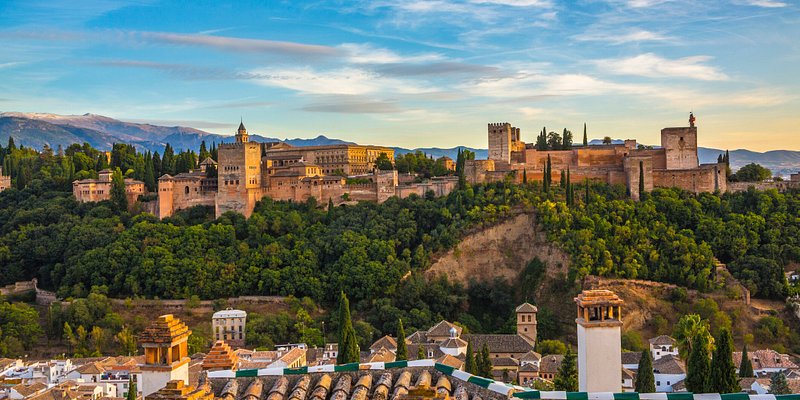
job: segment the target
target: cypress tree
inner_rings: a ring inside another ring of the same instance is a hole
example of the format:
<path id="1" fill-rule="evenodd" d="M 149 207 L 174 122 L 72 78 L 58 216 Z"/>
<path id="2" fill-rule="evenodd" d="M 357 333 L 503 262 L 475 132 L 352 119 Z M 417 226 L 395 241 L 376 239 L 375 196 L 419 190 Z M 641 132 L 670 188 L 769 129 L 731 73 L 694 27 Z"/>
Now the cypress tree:
<path id="1" fill-rule="evenodd" d="M 112 203 L 114 204 L 118 212 L 126 211 L 128 207 L 128 203 L 124 178 L 119 167 L 117 167 L 112 175 L 112 182 L 110 195 Z"/>
<path id="2" fill-rule="evenodd" d="M 722 394 L 727 393 L 735 393 L 741 391 L 736 374 L 736 369 L 733 363 L 732 356 L 733 348 L 730 330 L 726 328 L 722 328 L 719 333 L 719 337 L 715 340 L 716 348 L 711 363 L 711 385 L 710 389 L 714 392 Z"/>
<path id="3" fill-rule="evenodd" d="M 338 335 L 339 339 L 338 346 L 337 364 L 341 364 L 359 362 L 360 357 L 354 329 L 352 323 L 349 307 L 349 302 L 347 296 L 341 291 L 339 306 L 339 330 Z"/>
<path id="4" fill-rule="evenodd" d="M 545 167 L 544 175 L 544 183 L 545 193 L 548 193 L 552 182 L 551 173 L 551 158 L 549 154 L 548 155 Z"/>
<path id="5" fill-rule="evenodd" d="M 492 369 L 492 365 L 488 345 L 484 342 L 480 355 L 481 361 L 479 375 L 489 379 L 493 378 Z"/>
<path id="6" fill-rule="evenodd" d="M 465 366 L 464 368 L 465 372 L 469 373 L 473 375 L 478 375 L 478 370 L 476 362 L 475 354 L 474 354 L 471 341 L 468 341 L 468 345 L 466 350 L 465 359 Z"/>
<path id="7" fill-rule="evenodd" d="M 644 175 L 643 161 L 640 161 L 639 166 L 639 197 L 640 201 L 642 199 L 645 192 Z"/>
<path id="8" fill-rule="evenodd" d="M 788 385 L 785 374 L 782 371 L 775 374 L 771 377 L 770 384 L 770 394 L 779 395 L 792 394 L 791 390 Z"/>
<path id="9" fill-rule="evenodd" d="M 686 387 L 687 391 L 695 393 L 706 393 L 710 392 L 710 362 L 708 352 L 708 338 L 702 334 L 697 334 L 692 340 L 692 347 L 687 364 Z"/>
<path id="10" fill-rule="evenodd" d="M 565 170 L 561 170 L 560 185 L 560 187 L 566 189 L 566 172 Z"/>
<path id="11" fill-rule="evenodd" d="M 211 156 L 207 149 L 204 139 L 201 143 L 199 151 L 199 160 L 202 161 L 206 159 L 206 158 Z"/>
<path id="12" fill-rule="evenodd" d="M 578 374 L 576 364 L 576 358 L 574 353 L 572 353 L 571 349 L 568 349 L 556 376 L 553 382 L 556 390 L 561 390 L 569 392 L 578 392 Z"/>
<path id="13" fill-rule="evenodd" d="M 400 361 L 401 360 L 408 360 L 407 348 L 405 340 L 405 333 L 403 325 L 401 318 L 398 322 L 397 337 L 397 341 L 396 360 Z"/>
<path id="14" fill-rule="evenodd" d="M 527 174 L 525 168 L 523 171 L 523 175 L 522 180 L 523 184 L 527 184 Z"/>
<path id="15" fill-rule="evenodd" d="M 646 349 L 642 351 L 638 366 L 635 385 L 635 391 L 639 393 L 652 393 L 656 391 L 654 375 L 653 370 L 652 357 L 649 350 Z"/>
<path id="16" fill-rule="evenodd" d="M 573 195 L 574 195 L 572 183 L 571 184 L 570 171 L 568 167 L 566 174 L 566 198 L 567 204 L 568 206 L 572 206 L 574 201 Z"/>
<path id="17" fill-rule="evenodd" d="M 136 382 L 133 381 L 133 375 L 132 373 L 129 377 L 129 381 L 128 392 L 126 399 L 127 400 L 136 400 L 137 398 L 137 389 Z"/>
<path id="18" fill-rule="evenodd" d="M 144 180 L 147 190 L 152 192 L 156 190 L 156 180 L 151 153 L 148 151 L 145 156 L 144 161 L 145 163 Z"/>
<path id="19" fill-rule="evenodd" d="M 418 346 L 417 358 L 418 360 L 425 359 L 426 357 L 426 356 L 423 344 Z"/>
<path id="20" fill-rule="evenodd" d="M 753 369 L 752 364 L 749 358 L 747 348 L 746 342 L 743 347 L 741 363 L 739 369 L 739 377 L 744 378 L 749 378 L 754 376 L 754 372 Z"/>
<path id="21" fill-rule="evenodd" d="M 590 198 L 590 192 L 589 181 L 587 177 L 585 180 L 585 205 L 587 205 L 588 206 Z"/>
<path id="22" fill-rule="evenodd" d="M 587 131 L 586 123 L 584 123 L 583 138 L 583 144 L 584 146 L 588 146 L 588 142 Z"/>
<path id="23" fill-rule="evenodd" d="M 9 136 L 7 146 L 9 154 L 14 150 L 17 150 L 17 146 L 15 144 L 14 138 L 11 136 Z"/>

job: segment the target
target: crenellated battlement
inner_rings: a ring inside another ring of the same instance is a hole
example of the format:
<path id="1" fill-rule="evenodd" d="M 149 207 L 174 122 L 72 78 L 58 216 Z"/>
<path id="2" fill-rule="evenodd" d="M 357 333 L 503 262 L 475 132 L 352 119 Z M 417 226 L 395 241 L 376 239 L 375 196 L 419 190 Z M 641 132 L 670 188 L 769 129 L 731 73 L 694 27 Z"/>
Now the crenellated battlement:
<path id="1" fill-rule="evenodd" d="M 510 123 L 506 122 L 502 122 L 498 123 L 490 123 L 488 124 L 488 128 L 502 128 L 510 125 Z"/>

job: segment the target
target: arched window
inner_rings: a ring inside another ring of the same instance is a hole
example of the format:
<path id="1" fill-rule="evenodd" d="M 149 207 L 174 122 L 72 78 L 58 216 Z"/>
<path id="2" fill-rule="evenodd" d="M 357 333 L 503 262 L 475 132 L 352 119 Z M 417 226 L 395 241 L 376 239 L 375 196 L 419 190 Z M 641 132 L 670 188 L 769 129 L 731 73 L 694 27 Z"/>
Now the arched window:
<path id="1" fill-rule="evenodd" d="M 185 195 L 188 195 L 190 191 L 189 187 L 187 186 L 185 186 Z"/>

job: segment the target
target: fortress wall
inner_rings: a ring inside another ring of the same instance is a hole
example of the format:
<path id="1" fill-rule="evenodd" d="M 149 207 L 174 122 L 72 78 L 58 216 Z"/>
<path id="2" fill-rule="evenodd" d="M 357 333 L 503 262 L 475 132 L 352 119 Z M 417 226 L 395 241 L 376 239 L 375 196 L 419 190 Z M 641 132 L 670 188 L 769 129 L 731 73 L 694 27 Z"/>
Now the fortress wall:
<path id="1" fill-rule="evenodd" d="M 487 180 L 487 173 L 495 170 L 495 165 L 494 160 L 465 160 L 465 178 L 469 183 L 474 184 L 484 182 Z"/>
<path id="2" fill-rule="evenodd" d="M 631 198 L 635 201 L 639 201 L 639 190 L 640 176 L 642 179 L 645 193 L 653 190 L 653 161 L 651 157 L 645 156 L 633 156 L 625 159 L 625 165 L 626 183 L 630 193 Z"/>
<path id="3" fill-rule="evenodd" d="M 724 181 L 724 175 L 720 181 L 715 175 L 719 173 L 724 174 L 724 169 L 720 169 L 716 168 L 716 164 L 709 164 L 697 169 L 665 170 L 653 170 L 653 183 L 654 187 L 675 187 L 695 193 L 706 192 L 713 192 L 718 189 L 723 190 L 718 184 Z"/>
<path id="4" fill-rule="evenodd" d="M 800 188 L 800 181 L 782 181 L 778 182 L 730 182 L 726 184 L 729 191 L 734 192 L 747 191 L 751 186 L 758 190 L 762 190 L 775 189 L 779 191 L 784 191 L 793 188 Z"/>
<path id="5" fill-rule="evenodd" d="M 525 162 L 527 168 L 540 169 L 544 169 L 549 154 L 551 161 L 551 170 L 557 170 L 565 169 L 569 166 L 577 166 L 577 158 L 574 150 L 540 151 L 533 149 L 525 149 Z"/>
<path id="6" fill-rule="evenodd" d="M 628 156 L 635 157 L 645 156 L 651 158 L 653 165 L 653 169 L 666 169 L 666 153 L 665 149 L 644 149 L 631 151 Z"/>
<path id="7" fill-rule="evenodd" d="M 577 166 L 582 167 L 618 167 L 622 165 L 624 156 L 630 151 L 621 145 L 616 146 L 589 146 L 577 148 L 574 150 L 577 154 Z"/>

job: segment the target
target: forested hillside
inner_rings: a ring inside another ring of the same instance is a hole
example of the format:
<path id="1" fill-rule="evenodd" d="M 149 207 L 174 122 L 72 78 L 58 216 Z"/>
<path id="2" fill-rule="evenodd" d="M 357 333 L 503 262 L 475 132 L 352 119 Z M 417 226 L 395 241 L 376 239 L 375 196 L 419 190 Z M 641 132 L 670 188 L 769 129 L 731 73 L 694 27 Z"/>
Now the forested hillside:
<path id="1" fill-rule="evenodd" d="M 760 297 L 783 298 L 792 291 L 783 274 L 783 265 L 800 261 L 800 194 L 770 191 L 698 196 L 676 190 L 656 190 L 637 203 L 630 201 L 622 187 L 586 183 L 568 188 L 546 187 L 537 182 L 518 185 L 503 182 L 462 188 L 443 198 L 415 197 L 331 208 L 311 201 L 302 204 L 261 200 L 250 219 L 231 213 L 214 220 L 212 209 L 192 208 L 162 221 L 149 214 L 131 214 L 112 203 L 78 204 L 67 190 L 70 177 L 94 175 L 103 156 L 81 147 L 69 148 L 63 154 L 7 147 L 0 150 L 4 164 L 16 170 L 16 187 L 0 193 L 0 285 L 37 277 L 41 286 L 55 290 L 61 297 L 86 297 L 92 290 L 120 298 L 217 298 L 251 294 L 305 296 L 328 309 L 342 290 L 352 299 L 357 313 L 380 332 L 392 332 L 399 317 L 410 328 L 425 328 L 442 317 L 457 321 L 477 331 L 508 331 L 516 293 L 512 283 L 488 280 L 464 287 L 441 278 L 427 281 L 420 272 L 428 267 L 432 256 L 454 246 L 465 234 L 482 226 L 488 226 L 520 209 L 536 213 L 550 240 L 563 248 L 572 259 L 569 281 L 573 282 L 589 274 L 667 282 L 703 291 L 714 289 L 714 256 L 727 263 L 734 275 Z M 111 167 L 141 165 L 142 155 L 120 146 L 111 157 Z M 197 162 L 193 153 L 186 153 L 184 163 Z M 508 309 L 508 315 L 496 315 L 501 309 Z M 492 310 L 482 306 L 491 299 Z"/>

